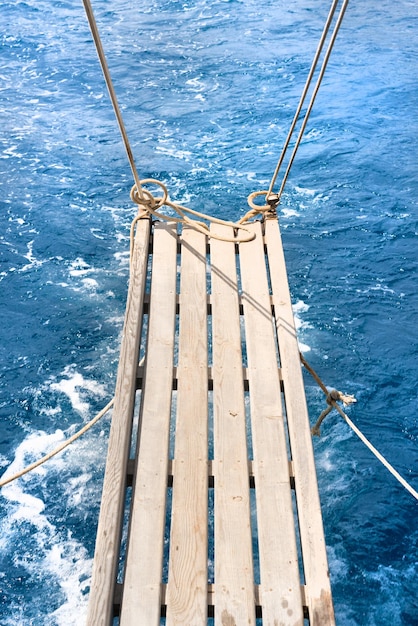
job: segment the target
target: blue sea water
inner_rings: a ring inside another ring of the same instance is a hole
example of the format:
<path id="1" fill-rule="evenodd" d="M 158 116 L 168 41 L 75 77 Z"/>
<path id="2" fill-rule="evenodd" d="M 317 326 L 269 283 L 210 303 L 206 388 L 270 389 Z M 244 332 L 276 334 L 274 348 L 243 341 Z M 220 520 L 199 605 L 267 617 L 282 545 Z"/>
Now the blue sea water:
<path id="1" fill-rule="evenodd" d="M 80 1 L 4 0 L 0 10 L 2 17 L 0 80 L 0 313 L 0 471 L 17 471 L 75 432 L 109 400 L 113 394 L 128 277 L 129 224 L 136 211 L 128 197 L 132 179 Z M 418 6 L 414 0 L 351 1 L 279 211 L 300 343 L 306 357 L 328 385 L 356 395 L 358 402 L 347 410 L 351 418 L 407 480 L 418 489 L 417 342 L 418 290 L 418 173 L 415 154 L 418 131 Z M 227 219 L 238 219 L 246 210 L 246 195 L 268 185 L 299 98 L 330 4 L 322 0 L 177 0 L 96 0 L 93 5 L 141 178 L 157 177 L 167 183 L 172 199 Z M 0 495 L 0 623 L 5 626 L 67 626 L 84 623 L 109 425 L 108 416 L 90 432 L 37 471 L 3 489 Z M 337 415 L 331 414 L 314 444 L 337 621 L 338 626 L 412 626 L 418 624 L 418 503 L 390 476 Z M 307 397 L 312 423 L 324 407 L 322 392 L 306 377 Z"/>

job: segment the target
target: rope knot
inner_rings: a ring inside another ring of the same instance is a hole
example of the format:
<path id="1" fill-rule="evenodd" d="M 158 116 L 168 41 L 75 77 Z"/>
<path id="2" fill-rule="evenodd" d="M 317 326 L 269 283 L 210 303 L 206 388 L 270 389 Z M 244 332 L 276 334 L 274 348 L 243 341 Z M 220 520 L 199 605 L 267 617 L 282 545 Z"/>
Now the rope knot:
<path id="1" fill-rule="evenodd" d="M 334 389 L 327 395 L 326 400 L 327 404 L 331 406 L 332 406 L 333 402 L 337 401 L 341 399 L 341 395 L 339 391 L 335 389 Z"/>
<path id="2" fill-rule="evenodd" d="M 140 181 L 138 179 L 131 189 L 130 196 L 132 201 L 138 205 L 138 214 L 134 219 L 131 225 L 131 255 L 132 257 L 134 232 L 137 221 L 146 215 L 153 215 L 155 218 L 187 225 L 209 237 L 229 242 L 238 243 L 243 243 L 251 241 L 255 238 L 255 234 L 243 226 L 241 222 L 234 223 L 219 219 L 173 202 L 168 199 L 168 192 L 166 187 L 162 182 L 151 178 Z M 234 228 L 234 237 L 229 236 L 217 235 L 211 232 L 208 224 L 200 219 L 194 218 L 201 218 L 210 222 L 232 227 Z M 148 190 L 143 188 L 144 184 L 154 185 L 162 189 L 162 196 L 156 197 Z M 175 214 L 167 215 L 159 211 L 164 205 Z M 238 230 L 244 231 L 245 234 L 238 236 Z M 196 216 L 190 219 L 189 215 Z"/>
<path id="3" fill-rule="evenodd" d="M 168 198 L 168 192 L 166 186 L 161 182 L 152 178 L 140 181 L 140 185 L 134 184 L 130 193 L 131 200 L 145 210 L 149 212 L 156 211 L 164 205 Z M 162 189 L 163 193 L 162 197 L 156 197 L 149 191 L 143 188 L 143 184 L 150 184 L 158 186 Z"/>
<path id="4" fill-rule="evenodd" d="M 320 436 L 320 427 L 322 422 L 325 418 L 332 410 L 334 408 L 337 401 L 341 401 L 346 406 L 356 402 L 355 396 L 349 394 L 345 394 L 333 388 L 326 396 L 326 402 L 328 405 L 328 407 L 322 411 L 316 423 L 311 429 L 312 435 Z"/>

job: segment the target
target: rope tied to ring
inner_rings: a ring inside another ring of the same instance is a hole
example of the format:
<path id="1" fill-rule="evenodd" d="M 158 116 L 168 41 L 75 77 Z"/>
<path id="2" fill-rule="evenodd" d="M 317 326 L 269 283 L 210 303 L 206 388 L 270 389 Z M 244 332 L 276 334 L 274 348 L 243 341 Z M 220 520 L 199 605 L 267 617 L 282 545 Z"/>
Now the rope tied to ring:
<path id="1" fill-rule="evenodd" d="M 140 180 L 121 111 L 113 84 L 97 25 L 90 0 L 83 0 L 84 7 L 106 84 L 132 172 L 134 181 L 134 185 L 131 191 L 131 198 L 140 208 L 138 215 L 134 218 L 131 228 L 131 253 L 132 251 L 132 237 L 137 221 L 148 214 L 160 219 L 185 224 L 206 235 L 224 241 L 238 243 L 244 243 L 255 239 L 255 234 L 243 226 L 243 221 L 233 222 L 221 220 L 173 202 L 168 199 L 168 191 L 164 184 L 157 180 L 153 179 Z M 233 227 L 234 231 L 234 237 L 226 237 L 212 234 L 206 222 L 210 222 Z M 157 198 L 148 190 L 142 186 L 147 183 L 157 185 L 163 191 L 163 195 Z M 166 215 L 160 211 L 163 206 L 169 207 L 176 213 L 178 217 Z M 238 237 L 238 230 L 245 231 Z M 191 219 L 190 214 L 199 219 Z"/>
<path id="2" fill-rule="evenodd" d="M 268 191 L 255 191 L 248 195 L 247 202 L 251 208 L 238 223 L 245 223 L 261 215 L 263 219 L 277 218 L 277 209 L 280 199 L 279 195 Z M 254 201 L 254 199 L 261 196 L 265 196 L 265 205 L 259 205 Z"/>
<path id="3" fill-rule="evenodd" d="M 283 192 L 300 145 L 321 84 L 346 10 L 349 0 L 333 0 L 320 39 L 295 113 L 267 191 L 255 192 L 248 197 L 248 204 L 254 208 L 252 201 L 257 195 L 265 195 L 268 203 L 273 194 L 273 190 L 289 149 L 290 143 L 298 123 L 302 116 L 302 110 L 309 93 L 311 93 L 292 151 L 277 194 L 276 207 L 280 202 Z M 316 81 L 311 90 L 311 88 L 316 73 Z M 261 207 L 260 212 L 266 208 Z"/>
<path id="4" fill-rule="evenodd" d="M 137 221 L 146 215 L 153 215 L 155 218 L 177 223 L 185 224 L 209 237 L 227 242 L 242 243 L 252 241 L 256 235 L 243 225 L 243 221 L 237 222 L 226 221 L 206 214 L 173 202 L 169 200 L 167 188 L 160 180 L 150 178 L 141 180 L 141 190 L 139 193 L 136 182 L 131 189 L 130 197 L 133 202 L 139 206 L 138 214 L 134 219 L 131 228 L 131 236 Z M 230 237 L 218 235 L 211 232 L 209 226 L 206 222 L 228 226 L 234 228 L 234 237 Z M 158 186 L 162 191 L 162 196 L 155 197 L 152 193 L 143 186 L 148 184 Z M 165 206 L 172 209 L 177 215 L 168 215 L 160 211 Z M 244 231 L 244 235 L 238 235 L 238 230 Z M 191 215 L 199 219 L 193 219 L 188 215 Z"/>

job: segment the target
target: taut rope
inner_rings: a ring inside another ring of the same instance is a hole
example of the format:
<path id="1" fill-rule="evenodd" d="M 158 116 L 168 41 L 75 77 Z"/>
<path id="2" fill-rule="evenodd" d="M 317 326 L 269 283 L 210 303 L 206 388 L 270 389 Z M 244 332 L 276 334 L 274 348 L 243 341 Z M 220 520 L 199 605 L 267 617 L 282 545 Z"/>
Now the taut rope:
<path id="1" fill-rule="evenodd" d="M 333 1 L 315 57 L 292 124 L 268 191 L 256 191 L 247 198 L 250 209 L 237 223 L 219 219 L 169 201 L 167 187 L 156 179 L 140 179 L 138 174 L 129 140 L 106 59 L 90 0 L 82 0 L 103 73 L 133 175 L 134 185 L 131 190 L 131 198 L 138 206 L 138 213 L 131 225 L 131 257 L 135 226 L 137 221 L 148 214 L 164 220 L 187 224 L 208 236 L 227 241 L 243 243 L 251 240 L 256 236 L 242 225 L 260 214 L 264 217 L 276 215 L 276 209 L 304 131 L 325 71 L 348 1 L 344 0 L 321 67 L 320 73 L 294 148 L 278 196 L 272 193 L 273 188 L 310 85 L 339 0 Z M 95 417 L 76 433 L 52 451 L 14 475 L 0 481 L 0 488 L 17 479 L 41 465 L 64 449 L 92 427 L 113 406 L 114 397 Z M 210 233 L 208 225 L 200 220 L 226 225 L 234 228 L 234 238 L 220 237 Z M 162 197 L 156 197 L 148 190 L 143 187 L 144 184 L 157 185 L 162 191 Z M 167 206 L 176 212 L 179 217 L 165 215 L 159 212 L 163 206 Z M 263 207 L 255 204 L 254 199 L 259 196 L 266 196 L 266 203 Z M 326 414 L 334 407 L 340 410 L 333 399 Z M 243 230 L 247 235 L 237 236 L 237 230 Z M 187 215 L 192 215 L 200 219 L 192 219 Z"/>
<path id="2" fill-rule="evenodd" d="M 341 0 L 333 0 L 314 58 L 291 125 L 268 189 L 267 191 L 260 191 L 252 193 L 248 198 L 248 204 L 253 208 L 258 208 L 253 199 L 258 196 L 266 196 L 266 203 L 274 202 L 276 206 L 279 204 L 281 197 L 302 138 L 326 69 L 336 38 L 344 16 L 349 0 L 344 0 L 340 9 L 319 73 L 317 80 L 292 152 L 284 175 L 278 193 L 274 194 L 273 189 L 282 165 L 309 89 L 320 57 L 332 23 L 336 9 Z M 265 205 L 262 209 L 267 210 Z"/>
<path id="3" fill-rule="evenodd" d="M 135 183 L 140 197 L 144 196 L 140 180 L 135 163 L 132 150 L 130 144 L 122 116 L 106 59 L 90 0 L 83 0 L 85 11 L 93 38 L 109 94 L 113 107 L 130 165 Z"/>
<path id="4" fill-rule="evenodd" d="M 208 215 L 169 201 L 166 187 L 160 181 L 153 179 L 140 180 L 135 163 L 129 140 L 106 59 L 90 0 L 82 0 L 104 77 L 117 120 L 134 179 L 135 184 L 131 191 L 131 199 L 140 206 L 140 215 L 134 219 L 133 229 L 138 218 L 142 216 L 144 210 L 156 217 L 168 221 L 174 221 L 180 223 L 185 223 L 208 236 L 226 241 L 232 241 L 236 243 L 242 243 L 253 240 L 255 235 L 242 225 L 245 219 L 238 222 L 232 222 L 218 219 Z M 190 219 L 188 213 L 209 222 L 221 224 L 233 227 L 236 235 L 237 229 L 245 231 L 245 235 L 230 238 L 211 234 L 208 225 L 204 222 Z M 145 183 L 151 183 L 160 187 L 163 191 L 163 197 L 155 198 L 152 193 L 142 188 Z M 177 213 L 179 217 L 168 216 L 157 211 L 166 205 Z"/>
<path id="5" fill-rule="evenodd" d="M 320 436 L 320 431 L 319 426 L 325 417 L 333 408 L 336 409 L 348 425 L 375 456 L 409 493 L 418 501 L 418 493 L 399 473 L 371 443 L 352 421 L 337 403 L 340 399 L 345 404 L 350 404 L 356 401 L 354 396 L 343 394 L 335 390 L 329 392 L 325 385 L 318 375 L 308 363 L 300 352 L 300 358 L 302 363 L 307 370 L 313 377 L 320 387 L 326 396 L 326 400 L 329 407 L 322 412 L 315 425 L 312 429 L 312 434 Z"/>
<path id="6" fill-rule="evenodd" d="M 276 216 L 276 208 L 279 202 L 316 97 L 349 0 L 344 0 L 328 45 L 315 87 L 304 118 L 278 194 L 273 194 L 273 188 L 311 83 L 318 62 L 330 28 L 336 8 L 340 0 L 333 0 L 331 8 L 292 124 L 269 187 L 268 191 L 256 191 L 248 196 L 248 203 L 251 208 L 242 219 L 237 222 L 224 221 L 173 202 L 169 201 L 166 187 L 159 181 L 151 179 L 141 181 L 138 174 L 133 155 L 104 52 L 90 0 L 83 0 L 85 10 L 105 80 L 118 123 L 132 172 L 135 184 L 131 192 L 131 199 L 140 206 L 141 214 L 144 210 L 154 216 L 164 220 L 185 223 L 208 236 L 227 241 L 242 243 L 252 240 L 255 235 L 250 232 L 242 225 L 260 214 L 264 216 Z M 234 237 L 230 238 L 211 234 L 208 225 L 200 220 L 231 226 L 235 229 Z M 143 188 L 143 184 L 151 182 L 163 189 L 163 197 L 155 198 L 152 193 Z M 159 211 L 164 205 L 175 211 L 179 217 L 167 216 Z M 266 204 L 262 206 L 255 204 L 254 199 L 259 196 L 266 196 Z M 237 229 L 244 230 L 247 234 L 237 236 Z M 200 219 L 192 219 L 187 215 L 192 215 Z"/>

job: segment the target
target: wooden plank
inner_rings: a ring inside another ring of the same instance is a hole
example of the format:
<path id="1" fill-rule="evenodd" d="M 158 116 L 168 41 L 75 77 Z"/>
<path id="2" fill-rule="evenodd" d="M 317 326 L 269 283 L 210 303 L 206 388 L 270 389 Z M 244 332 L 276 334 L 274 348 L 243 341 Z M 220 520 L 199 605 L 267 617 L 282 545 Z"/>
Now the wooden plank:
<path id="1" fill-rule="evenodd" d="M 207 623 L 208 494 L 208 456 L 208 377 L 206 271 L 206 236 L 184 226 L 182 237 L 181 260 L 180 311 L 177 411 L 173 472 L 173 492 L 168 583 L 167 588 L 167 626 L 196 626 Z"/>
<path id="2" fill-rule="evenodd" d="M 240 323 L 235 251 L 235 244 L 211 239 L 212 321 L 213 353 L 214 454 L 213 468 L 215 481 L 215 515 L 214 519 L 215 535 L 215 623 L 256 625 L 255 608 L 248 463 Z M 233 238 L 233 228 L 214 225 L 210 231 Z"/>
<path id="3" fill-rule="evenodd" d="M 264 252 L 261 223 L 254 223 L 250 227 L 256 234 L 254 241 L 240 245 L 240 256 L 248 365 L 255 480 L 260 568 L 260 591 L 264 626 L 273 626 L 279 623 L 297 625 L 303 625 L 303 612 L 294 520 L 291 497 L 289 470 L 278 367 Z"/>
<path id="4" fill-rule="evenodd" d="M 146 280 L 150 226 L 150 219 L 144 218 L 138 222 L 135 239 L 121 349 L 115 393 L 115 401 L 109 438 L 108 451 L 95 551 L 87 621 L 88 626 L 110 625 L 113 617 L 113 598 L 118 566 L 119 546 L 123 513 L 126 476 L 126 467 L 129 453 L 138 359 L 138 354 L 141 329 L 143 298 Z"/>
<path id="5" fill-rule="evenodd" d="M 120 621 L 120 626 L 136 626 L 141 623 L 150 626 L 159 626 L 161 611 L 161 590 L 163 558 L 169 447 L 169 438 L 172 386 L 176 304 L 177 248 L 176 224 L 158 223 L 154 227 L 151 291 L 147 351 L 144 376 L 144 389 L 142 403 L 136 476 L 134 483 L 126 567 Z"/>
<path id="6" fill-rule="evenodd" d="M 306 593 L 311 625 L 318 626 L 330 626 L 335 625 L 322 520 L 308 415 L 307 410 L 296 333 L 291 305 L 285 262 L 279 228 L 275 220 L 267 220 L 266 225 L 266 235 L 277 330 L 279 342 L 281 366 L 285 392 L 287 417 L 293 462 L 306 587 Z"/>

